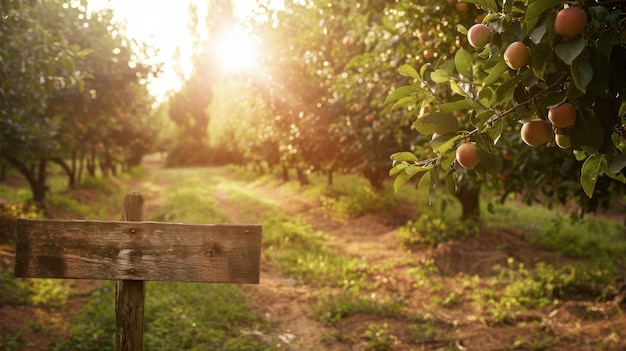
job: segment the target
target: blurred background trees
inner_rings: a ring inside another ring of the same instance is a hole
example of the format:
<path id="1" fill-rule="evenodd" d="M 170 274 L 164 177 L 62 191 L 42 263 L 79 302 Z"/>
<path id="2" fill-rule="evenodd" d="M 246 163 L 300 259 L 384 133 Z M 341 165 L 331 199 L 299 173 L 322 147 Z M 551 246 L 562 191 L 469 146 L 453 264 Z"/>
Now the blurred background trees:
<path id="1" fill-rule="evenodd" d="M 413 185 L 446 190 L 462 202 L 464 217 L 478 217 L 480 189 L 486 187 L 506 199 L 517 193 L 523 201 L 550 204 L 575 202 L 582 213 L 597 209 L 623 197 L 623 178 L 598 171 L 592 191 L 580 185 L 582 156 L 554 147 L 529 148 L 519 139 L 519 121 L 544 108 L 520 109 L 514 118 L 504 119 L 490 132 L 482 129 L 476 134 L 483 161 L 474 172 L 457 166 L 453 152 L 468 132 L 486 120 L 481 113 L 493 108 L 469 104 L 463 92 L 486 82 L 493 85 L 476 96 L 478 101 L 499 95 L 497 108 L 516 104 L 540 90 L 535 72 L 555 73 L 535 65 L 519 74 L 505 67 L 500 55 L 510 41 L 522 39 L 558 70 L 567 69 L 545 50 L 561 42 L 546 25 L 565 4 L 583 7 L 591 20 L 585 35 L 588 46 L 615 47 L 608 62 L 615 78 L 624 76 L 623 33 L 612 37 L 615 45 L 609 45 L 600 28 L 623 28 L 624 11 L 620 3 L 596 1 L 503 2 L 498 0 L 454 1 L 346 1 L 338 3 L 317 0 L 276 2 L 262 0 L 244 14 L 237 11 L 237 1 L 217 0 L 180 4 L 189 7 L 189 35 L 192 45 L 189 71 L 178 74 L 183 83 L 163 101 L 156 101 L 147 83 L 158 77 L 162 67 L 153 60 L 157 49 L 129 37 L 110 9 L 90 11 L 85 1 L 3 1 L 0 37 L 0 169 L 15 168 L 29 180 L 35 202 L 44 203 L 48 164 L 57 163 L 68 177 L 68 186 L 76 186 L 85 174 L 107 177 L 138 164 L 146 152 L 166 152 L 168 165 L 175 166 L 235 163 L 249 165 L 256 172 L 273 172 L 286 179 L 295 175 L 303 186 L 314 171 L 325 175 L 330 186 L 337 171 L 362 174 L 376 191 L 392 184 L 390 155 L 397 154 L 406 168 L 394 168 L 396 189 L 415 175 Z M 487 51 L 473 49 L 466 40 L 467 29 L 477 23 L 489 23 L 496 35 Z M 442 113 L 457 126 L 444 135 L 427 126 Z M 535 27 L 546 30 L 544 37 L 525 26 L 524 13 L 530 8 Z M 623 86 L 614 78 L 609 89 L 622 97 Z M 624 104 L 608 111 L 623 121 Z M 591 95 L 570 90 L 569 98 L 586 99 Z M 617 160 L 623 159 L 619 135 L 616 150 Z M 581 132 L 573 139 L 580 145 L 585 133 Z M 460 75 L 457 61 L 468 63 Z M 602 87 L 595 79 L 589 92 Z M 419 116 L 426 128 L 415 128 Z M 432 160 L 432 164 L 417 164 L 418 160 Z M 457 60 L 460 51 L 466 60 Z"/>

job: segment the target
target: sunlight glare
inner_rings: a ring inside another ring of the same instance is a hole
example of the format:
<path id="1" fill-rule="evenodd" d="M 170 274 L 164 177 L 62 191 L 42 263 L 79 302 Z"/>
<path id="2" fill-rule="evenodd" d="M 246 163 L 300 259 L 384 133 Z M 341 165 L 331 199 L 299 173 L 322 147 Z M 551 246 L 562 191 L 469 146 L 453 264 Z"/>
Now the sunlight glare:
<path id="1" fill-rule="evenodd" d="M 256 45 L 250 36 L 240 30 L 234 29 L 222 37 L 215 47 L 215 53 L 219 63 L 226 71 L 236 73 L 254 68 L 258 58 Z"/>

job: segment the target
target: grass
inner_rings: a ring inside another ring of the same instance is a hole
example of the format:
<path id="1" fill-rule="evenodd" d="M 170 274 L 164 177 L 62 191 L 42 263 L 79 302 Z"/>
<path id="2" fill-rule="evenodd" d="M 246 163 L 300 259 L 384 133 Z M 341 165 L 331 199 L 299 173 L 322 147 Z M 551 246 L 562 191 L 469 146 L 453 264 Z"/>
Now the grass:
<path id="1" fill-rule="evenodd" d="M 209 349 L 232 350 L 269 350 L 269 342 L 259 339 L 254 335 L 271 333 L 273 324 L 246 310 L 243 292 L 239 286 L 230 284 L 215 284 L 156 282 L 148 282 L 146 286 L 145 325 L 144 345 L 147 350 L 205 350 Z M 225 223 L 230 222 L 228 217 L 217 209 L 212 196 L 213 188 L 211 184 L 200 179 L 203 175 L 199 173 L 196 177 L 186 177 L 175 184 L 165 192 L 166 205 L 161 211 L 151 216 L 149 220 L 185 223 Z M 72 329 L 73 337 L 68 340 L 59 340 L 52 349 L 57 351 L 82 349 L 97 350 L 113 350 L 114 346 L 111 336 L 115 334 L 115 322 L 112 285 L 108 284 L 92 297 L 91 301 L 74 320 Z"/>
<path id="2" fill-rule="evenodd" d="M 491 204 L 488 210 L 483 211 L 483 222 L 488 223 L 490 228 L 518 228 L 531 232 L 533 241 L 550 250 L 572 257 L 596 260 L 614 260 L 626 257 L 626 237 L 623 225 L 614 221 L 591 217 L 582 219 L 576 216 L 567 216 L 555 211 L 548 211 L 544 208 L 527 206 L 511 203 Z"/>
<path id="3" fill-rule="evenodd" d="M 313 184 L 303 188 L 296 182 L 279 183 L 270 176 L 259 176 L 240 168 L 229 167 L 221 170 L 199 168 L 162 170 L 145 180 L 144 185 L 151 188 L 164 182 L 173 184 L 162 195 L 166 202 L 160 211 L 150 216 L 150 220 L 186 223 L 229 223 L 232 219 L 217 204 L 215 196 L 222 196 L 237 207 L 238 221 L 263 224 L 263 259 L 278 268 L 281 275 L 307 287 L 313 303 L 311 316 L 332 330 L 324 339 L 328 342 L 348 341 L 347 328 L 352 316 L 362 314 L 399 321 L 408 324 L 411 344 L 426 344 L 436 341 L 452 350 L 454 326 L 444 324 L 427 312 L 436 308 L 454 308 L 462 304 L 470 304 L 492 322 L 514 324 L 520 312 L 552 305 L 574 294 L 602 299 L 614 293 L 615 263 L 626 257 L 623 227 L 612 222 L 595 219 L 576 220 L 551 211 L 509 203 L 502 205 L 483 204 L 483 223 L 493 229 L 514 227 L 533 233 L 532 240 L 563 255 L 579 258 L 585 264 L 560 266 L 544 263 L 528 266 L 511 259 L 508 265 L 496 267 L 495 275 L 447 277 L 441 274 L 430 257 L 407 263 L 387 262 L 369 263 L 362 258 L 348 255 L 331 244 L 335 238 L 316 230 L 301 218 L 287 215 L 275 202 L 258 196 L 254 189 L 258 185 L 266 184 L 322 200 L 324 213 L 340 219 L 387 211 L 401 204 L 409 204 L 419 209 L 416 219 L 399 231 L 397 240 L 406 247 L 416 245 L 423 249 L 476 232 L 466 230 L 458 219 L 459 207 L 450 196 L 441 195 L 429 207 L 425 193 L 408 191 L 395 194 L 389 191 L 374 192 L 363 179 L 347 175 L 338 175 L 332 188 L 327 187 L 323 178 L 312 175 Z M 235 350 L 275 350 L 276 325 L 246 309 L 245 295 L 238 285 L 150 282 L 147 284 L 145 345 L 147 350 L 210 349 Z M 56 341 L 52 350 L 111 350 L 115 328 L 112 284 L 106 284 L 94 293 L 88 305 L 72 319 L 72 338 Z M 407 271 L 406 278 L 411 286 L 434 296 L 422 306 L 426 312 L 418 316 L 408 315 L 406 309 L 410 302 L 400 293 L 387 291 L 383 278 L 395 269 Z M 357 336 L 370 349 L 387 350 L 397 340 L 386 323 L 372 323 Z M 29 286 L 10 283 L 11 279 L 0 275 L 0 290 L 15 297 L 16 303 L 25 303 L 35 295 Z M 56 205 L 85 216 L 94 209 L 61 196 Z M 42 284 L 38 289 L 40 296 L 63 296 L 53 288 Z M 97 180 L 88 180 L 93 192 L 107 194 L 107 187 Z M 108 195 L 119 203 L 121 195 Z M 529 344 L 533 341 L 520 339 L 520 343 Z M 48 306 L 55 306 L 52 297 Z M 16 339 L 8 336 L 7 343 Z"/>

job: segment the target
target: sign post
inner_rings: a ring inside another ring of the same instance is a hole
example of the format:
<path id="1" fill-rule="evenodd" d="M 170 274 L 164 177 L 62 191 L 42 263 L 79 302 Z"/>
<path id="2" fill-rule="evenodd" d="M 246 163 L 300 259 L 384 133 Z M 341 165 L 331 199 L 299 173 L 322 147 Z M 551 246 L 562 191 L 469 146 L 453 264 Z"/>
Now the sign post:
<path id="1" fill-rule="evenodd" d="M 259 284 L 262 226 L 254 224 L 181 224 L 143 221 L 144 198 L 140 193 L 130 192 L 125 197 L 121 222 L 94 221 L 67 221 L 18 219 L 16 225 L 16 253 L 15 276 L 27 278 L 50 278 L 116 280 L 116 351 L 142 351 L 143 347 L 145 280 L 162 281 L 213 282 L 226 283 Z"/>

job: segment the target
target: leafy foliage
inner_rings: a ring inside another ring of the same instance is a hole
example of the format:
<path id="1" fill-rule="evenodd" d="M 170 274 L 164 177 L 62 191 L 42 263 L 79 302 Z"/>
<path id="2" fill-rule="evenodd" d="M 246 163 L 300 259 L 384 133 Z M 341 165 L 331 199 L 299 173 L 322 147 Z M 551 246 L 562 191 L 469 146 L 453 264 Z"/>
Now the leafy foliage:
<path id="1" fill-rule="evenodd" d="M 88 13 L 85 1 L 79 1 L 69 4 L 63 1 L 23 1 L 19 0 L 0 9 L 3 20 L 0 24 L 0 61 L 3 67 L 0 77 L 0 156 L 21 173 L 30 184 L 34 201 L 44 207 L 47 186 L 46 174 L 49 161 L 60 164 L 68 176 L 70 188 L 77 184 L 86 158 L 88 173 L 95 175 L 97 160 L 103 175 L 114 172 L 118 164 L 135 165 L 150 148 L 156 134 L 157 124 L 152 123 L 149 109 L 152 102 L 145 85 L 146 80 L 158 72 L 158 66 L 140 62 L 147 55 L 145 46 L 124 38 L 118 25 L 114 23 L 112 12 Z"/>
<path id="2" fill-rule="evenodd" d="M 567 194 L 578 194 L 569 179 L 577 177 L 583 192 L 589 198 L 594 195 L 603 196 L 597 186 L 601 178 L 608 178 L 623 183 L 626 179 L 623 174 L 626 131 L 622 124 L 626 109 L 622 97 L 626 91 L 624 60 L 624 9 L 619 5 L 585 2 L 572 3 L 565 1 L 491 1 L 472 1 L 484 12 L 479 22 L 488 25 L 493 33 L 491 43 L 483 49 L 461 46 L 435 63 L 426 63 L 418 67 L 402 66 L 399 70 L 400 75 L 410 78 L 410 83 L 391 92 L 385 102 L 394 109 L 405 108 L 411 116 L 418 116 L 412 126 L 423 136 L 434 135 L 427 153 L 412 156 L 404 152 L 391 155 L 397 188 L 418 174 L 427 172 L 417 186 L 429 187 L 433 193 L 443 178 L 448 191 L 454 191 L 453 179 L 462 179 L 467 172 L 455 160 L 455 150 L 461 143 L 476 141 L 480 160 L 475 173 L 483 182 L 505 180 L 500 186 L 506 191 L 527 192 L 529 202 L 539 188 L 550 198 L 566 199 Z M 552 141 L 534 151 L 546 163 L 544 168 L 534 161 L 516 136 L 521 123 L 533 119 L 547 120 L 548 109 L 565 101 L 572 103 L 576 108 L 576 123 L 572 128 L 564 129 L 555 128 L 554 133 L 570 135 L 573 151 L 559 150 Z M 581 6 L 587 14 L 588 22 L 583 33 L 573 38 L 567 38 L 554 33 L 555 14 L 566 6 Z M 503 54 L 510 43 L 520 41 L 530 48 L 532 57 L 529 65 L 518 70 L 508 69 Z M 507 175 L 518 171 L 529 173 L 524 177 L 515 177 L 519 182 L 508 182 Z M 466 34 L 468 27 L 461 24 L 456 26 L 459 33 Z M 581 205 L 590 201 L 579 198 Z"/>

